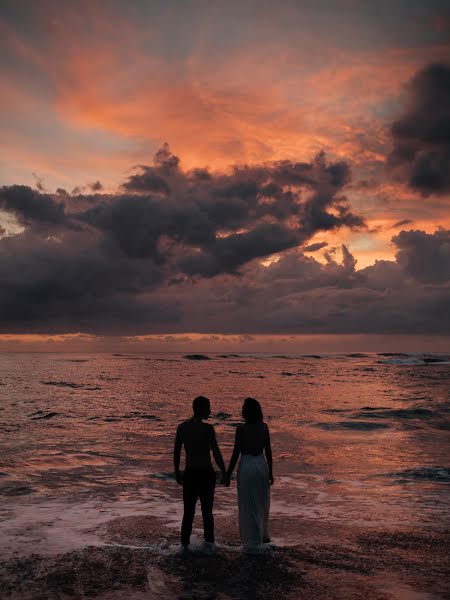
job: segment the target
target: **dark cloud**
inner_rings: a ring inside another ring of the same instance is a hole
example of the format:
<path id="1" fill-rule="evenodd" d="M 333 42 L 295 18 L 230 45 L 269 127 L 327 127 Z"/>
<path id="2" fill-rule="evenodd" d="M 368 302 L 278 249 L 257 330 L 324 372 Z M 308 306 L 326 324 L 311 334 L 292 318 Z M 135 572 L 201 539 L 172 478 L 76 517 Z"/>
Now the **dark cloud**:
<path id="1" fill-rule="evenodd" d="M 392 242 L 399 246 L 397 261 L 377 261 L 373 266 L 357 271 L 355 259 L 347 248 L 341 248 L 342 258 L 339 262 L 331 259 L 323 264 L 294 250 L 284 253 L 277 262 L 265 267 L 245 268 L 242 277 L 222 281 L 215 286 L 206 280 L 199 281 L 196 287 L 188 291 L 185 283 L 180 286 L 178 293 L 184 291 L 183 313 L 187 331 L 234 333 L 329 333 L 437 334 L 447 336 L 450 332 L 450 318 L 448 307 L 450 296 L 450 278 L 441 269 L 433 281 L 424 281 L 423 272 L 409 267 L 421 254 L 420 244 L 409 243 L 409 263 L 404 262 L 398 240 Z M 450 235 L 449 230 L 437 236 L 420 232 L 430 245 L 444 247 Z"/>
<path id="2" fill-rule="evenodd" d="M 103 190 L 103 186 L 99 180 L 96 181 L 91 183 L 87 185 L 93 192 L 97 192 Z"/>
<path id="3" fill-rule="evenodd" d="M 27 186 L 20 185 L 4 186 L 0 188 L 0 208 L 7 212 L 13 213 L 20 224 L 27 226 L 35 224 L 61 225 L 65 223 L 66 219 L 64 204 L 55 200 L 48 194 L 44 194 L 34 190 Z"/>
<path id="4" fill-rule="evenodd" d="M 322 153 L 309 163 L 282 161 L 269 164 L 236 167 L 228 173 L 216 173 L 206 170 L 182 171 L 179 160 L 165 146 L 157 155 L 152 167 L 142 167 L 140 172 L 165 181 L 164 192 L 143 178 L 140 184 L 116 194 L 67 194 L 61 189 L 55 194 L 43 193 L 24 186 L 6 186 L 0 189 L 0 209 L 14 214 L 25 230 L 0 240 L 0 332 L 135 334 L 192 332 L 253 334 L 263 333 L 448 332 L 449 232 L 440 230 L 433 235 L 418 231 L 402 231 L 392 239 L 397 249 L 396 261 L 379 261 L 371 267 L 356 271 L 356 261 L 349 248 L 328 248 L 325 264 L 303 254 L 327 247 L 326 242 L 307 245 L 313 235 L 345 227 L 364 228 L 362 217 L 353 213 L 343 191 L 351 176 L 347 164 L 328 162 Z M 257 259 L 272 257 L 266 266 Z"/>
<path id="5" fill-rule="evenodd" d="M 129 191 L 143 192 L 148 191 L 156 194 L 159 193 L 166 195 L 170 193 L 170 189 L 164 178 L 155 174 L 155 168 L 151 167 L 141 166 L 139 172 L 129 177 L 128 181 L 123 184 L 124 190 Z"/>
<path id="6" fill-rule="evenodd" d="M 441 194 L 450 192 L 450 66 L 446 64 L 432 64 L 419 71 L 408 84 L 408 104 L 404 114 L 393 123 L 391 130 L 394 146 L 388 160 L 388 166 L 407 182 L 410 187 L 418 190 L 425 195 L 433 193 Z"/>
<path id="7" fill-rule="evenodd" d="M 123 188 L 127 193 L 96 200 L 91 207 L 77 215 L 78 219 L 101 231 L 127 255 L 136 258 L 152 257 L 157 263 L 172 261 L 184 274 L 211 277 L 221 273 L 236 273 L 241 266 L 253 259 L 267 256 L 302 244 L 319 231 L 334 230 L 344 226 L 355 228 L 365 227 L 363 219 L 352 212 L 342 190 L 350 180 L 350 170 L 345 162 L 328 163 L 323 153 L 318 154 L 310 164 L 284 161 L 263 165 L 236 167 L 228 174 L 210 172 L 205 169 L 186 172 L 180 169 L 180 160 L 165 146 L 156 154 L 153 166 L 141 166 L 138 173 L 129 177 Z"/>
<path id="8" fill-rule="evenodd" d="M 302 249 L 306 252 L 315 252 L 323 248 L 328 246 L 328 243 L 326 242 L 322 242 L 318 243 L 314 243 L 306 246 Z"/>
<path id="9" fill-rule="evenodd" d="M 209 247 L 207 252 L 193 253 L 182 257 L 179 263 L 181 271 L 189 275 L 200 275 L 204 277 L 212 277 L 222 272 L 236 273 L 241 266 L 255 258 L 281 252 L 299 244 L 299 235 L 295 230 L 276 224 L 264 223 L 244 234 L 239 233 L 231 235 L 225 238 L 219 238 Z"/>
<path id="10" fill-rule="evenodd" d="M 155 323 L 174 322 L 179 318 L 179 310 L 175 304 L 168 301 L 160 302 L 150 294 L 163 280 L 163 273 L 150 261 L 136 261 L 119 254 L 111 253 L 111 249 L 99 243 L 86 232 L 68 231 L 56 238 L 46 238 L 27 232 L 0 240 L 0 279 L 2 283 L 0 290 L 0 332 L 56 332 L 78 331 L 109 334 L 112 330 L 120 332 L 137 333 Z"/>
<path id="11" fill-rule="evenodd" d="M 450 231 L 438 230 L 432 236 L 422 231 L 403 231 L 393 238 L 394 243 L 398 249 L 397 255 L 397 262 L 402 266 L 403 270 L 419 282 L 428 283 L 444 283 L 450 280 Z"/>
<path id="12" fill-rule="evenodd" d="M 44 183 L 42 178 L 37 175 L 37 174 L 33 172 L 32 175 L 36 182 L 36 188 L 41 192 L 45 192 L 46 190 Z"/>
<path id="13" fill-rule="evenodd" d="M 413 223 L 413 221 L 409 219 L 403 219 L 405 220 L 401 220 L 395 223 L 391 226 L 391 229 L 395 229 L 398 228 L 406 226 L 404 225 L 409 225 Z"/>

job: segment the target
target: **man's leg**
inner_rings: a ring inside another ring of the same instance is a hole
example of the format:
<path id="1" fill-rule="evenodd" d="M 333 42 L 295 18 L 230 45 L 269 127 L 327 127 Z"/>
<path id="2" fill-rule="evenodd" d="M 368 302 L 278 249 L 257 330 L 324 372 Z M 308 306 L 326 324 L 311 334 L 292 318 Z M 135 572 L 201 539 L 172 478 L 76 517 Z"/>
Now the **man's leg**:
<path id="1" fill-rule="evenodd" d="M 185 470 L 183 481 L 183 497 L 184 511 L 181 530 L 181 543 L 184 547 L 189 545 L 195 511 L 196 504 L 198 497 L 198 488 L 196 480 L 188 470 Z"/>
<path id="2" fill-rule="evenodd" d="M 216 479 L 214 470 L 211 467 L 211 470 L 206 472 L 201 488 L 200 497 L 203 520 L 204 528 L 204 538 L 206 542 L 214 543 L 215 540 L 214 535 L 214 527 L 213 508 Z"/>

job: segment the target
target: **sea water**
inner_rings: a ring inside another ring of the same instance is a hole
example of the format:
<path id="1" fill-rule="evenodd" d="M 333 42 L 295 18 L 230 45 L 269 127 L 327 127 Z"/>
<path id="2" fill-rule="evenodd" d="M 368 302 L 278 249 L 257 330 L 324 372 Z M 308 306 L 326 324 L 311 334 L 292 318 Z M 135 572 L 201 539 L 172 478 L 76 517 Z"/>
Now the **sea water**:
<path id="1" fill-rule="evenodd" d="M 190 416 L 193 397 L 205 394 L 211 401 L 211 417 L 225 461 L 229 461 L 244 398 L 251 395 L 261 402 L 272 440 L 275 482 L 271 492 L 271 535 L 278 546 L 304 542 L 306 522 L 309 531 L 339 532 L 352 527 L 377 528 L 404 527 L 444 529 L 449 521 L 450 446 L 449 357 L 443 355 L 341 354 L 323 355 L 217 354 L 187 358 L 182 354 L 151 353 L 109 354 L 4 353 L 0 355 L 0 429 L 1 433 L 0 496 L 0 535 L 4 555 L 62 552 L 90 544 L 105 544 L 105 539 L 99 533 L 105 525 L 133 515 L 153 524 L 141 536 L 136 531 L 132 543 L 168 549 L 168 539 L 177 539 L 181 515 L 181 489 L 173 479 L 172 446 L 177 423 Z M 218 520 L 226 520 L 228 530 L 237 530 L 236 490 L 234 481 L 230 488 L 217 488 L 215 511 Z M 197 519 L 194 534 L 201 535 L 201 522 Z"/>

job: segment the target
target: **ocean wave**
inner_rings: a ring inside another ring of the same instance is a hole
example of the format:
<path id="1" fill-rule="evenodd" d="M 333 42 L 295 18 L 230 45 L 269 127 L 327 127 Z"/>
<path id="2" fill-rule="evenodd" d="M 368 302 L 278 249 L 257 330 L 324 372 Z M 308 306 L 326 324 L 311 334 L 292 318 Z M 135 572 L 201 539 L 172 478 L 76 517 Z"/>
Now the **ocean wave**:
<path id="1" fill-rule="evenodd" d="M 450 483 L 450 467 L 434 466 L 422 466 L 389 473 L 381 474 L 380 477 L 395 478 L 398 480 L 426 481 Z"/>
<path id="2" fill-rule="evenodd" d="M 311 425 L 313 426 L 322 429 L 331 431 L 336 430 L 345 430 L 368 431 L 387 429 L 389 428 L 389 425 L 382 423 L 366 421 L 343 421 L 334 423 L 328 422 L 318 422 Z"/>
<path id="3" fill-rule="evenodd" d="M 200 361 L 211 360 L 209 356 L 201 354 L 189 354 L 183 356 L 184 359 L 191 360 Z"/>
<path id="4" fill-rule="evenodd" d="M 377 353 L 378 356 L 393 357 L 407 357 L 411 355 L 407 353 L 406 353 L 384 352 L 380 353 Z"/>
<path id="5" fill-rule="evenodd" d="M 95 420 L 102 420 L 108 422 L 118 422 L 124 420 L 137 419 L 141 419 L 149 421 L 163 421 L 159 416 L 151 414 L 141 413 L 137 411 L 131 411 L 133 412 L 126 413 L 122 415 L 108 415 L 103 417 L 96 415 L 88 417 L 86 419 L 90 421 Z"/>
<path id="6" fill-rule="evenodd" d="M 450 364 L 450 355 L 415 354 L 396 353 L 380 353 L 377 355 L 387 357 L 384 359 L 376 361 L 379 364 L 414 366 L 417 365 L 434 365 Z"/>
<path id="7" fill-rule="evenodd" d="M 133 411 L 120 416 L 122 417 L 119 418 L 130 419 L 143 419 L 150 420 L 161 421 L 161 418 L 156 415 L 141 413 L 138 411 Z"/>
<path id="8" fill-rule="evenodd" d="M 429 418 L 437 414 L 433 411 L 425 408 L 418 407 L 399 409 L 378 409 L 370 407 L 364 407 L 363 409 L 351 416 L 351 418 L 358 419 L 362 418 L 385 419 L 420 419 Z"/>
<path id="9" fill-rule="evenodd" d="M 407 358 L 391 358 L 383 360 L 378 360 L 376 364 L 393 365 L 402 365 L 406 366 L 421 365 L 425 364 L 422 359 L 418 358 L 409 357 Z"/>
<path id="10" fill-rule="evenodd" d="M 143 360 L 143 358 L 138 356 L 126 354 L 118 353 L 113 353 L 112 356 L 129 360 Z"/>
<path id="11" fill-rule="evenodd" d="M 156 479 L 168 481 L 175 480 L 175 477 L 174 472 L 163 472 L 159 473 L 153 473 L 149 476 Z"/>
<path id="12" fill-rule="evenodd" d="M 42 411 L 39 410 L 35 412 L 28 415 L 30 417 L 34 420 L 45 419 L 50 419 L 60 414 L 57 412 L 50 412 L 46 413 Z"/>
<path id="13" fill-rule="evenodd" d="M 180 362 L 180 360 L 175 358 L 149 358 L 145 360 L 151 360 L 159 362 Z"/>
<path id="14" fill-rule="evenodd" d="M 218 412 L 215 416 L 215 418 L 221 420 L 225 420 L 229 419 L 232 415 L 230 413 L 224 412 Z"/>
<path id="15" fill-rule="evenodd" d="M 63 381 L 49 381 L 41 380 L 40 383 L 46 385 L 58 387 L 67 387 L 73 389 L 80 389 L 88 391 L 94 391 L 101 390 L 101 387 L 97 386 L 93 386 L 84 384 L 79 384 L 71 382 Z"/>
<path id="16" fill-rule="evenodd" d="M 65 359 L 58 359 L 59 362 L 63 362 L 80 363 L 85 363 L 90 362 L 89 359 L 67 359 L 63 358 Z"/>
<path id="17" fill-rule="evenodd" d="M 18 485 L 20 486 L 11 486 L 0 488 L 0 495 L 9 496 L 20 496 L 29 494 L 33 492 L 33 488 L 32 488 L 28 486 L 22 486 Z"/>

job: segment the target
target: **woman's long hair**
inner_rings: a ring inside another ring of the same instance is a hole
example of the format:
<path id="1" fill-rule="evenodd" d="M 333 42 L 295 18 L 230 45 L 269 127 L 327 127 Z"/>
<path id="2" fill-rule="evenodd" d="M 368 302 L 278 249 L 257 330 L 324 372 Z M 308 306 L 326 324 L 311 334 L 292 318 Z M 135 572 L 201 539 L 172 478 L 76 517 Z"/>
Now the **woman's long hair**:
<path id="1" fill-rule="evenodd" d="M 263 422 L 263 414 L 261 406 L 259 402 L 255 399 L 251 397 L 247 397 L 244 402 L 242 409 L 242 415 L 244 419 L 247 424 L 255 424 Z"/>

